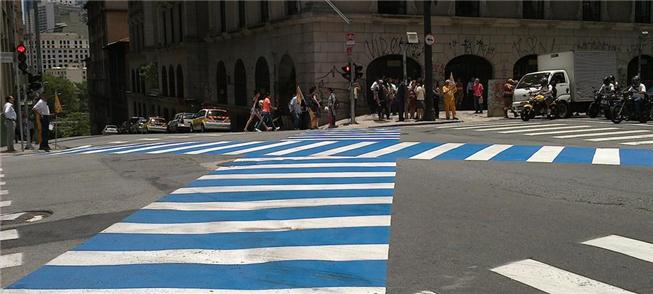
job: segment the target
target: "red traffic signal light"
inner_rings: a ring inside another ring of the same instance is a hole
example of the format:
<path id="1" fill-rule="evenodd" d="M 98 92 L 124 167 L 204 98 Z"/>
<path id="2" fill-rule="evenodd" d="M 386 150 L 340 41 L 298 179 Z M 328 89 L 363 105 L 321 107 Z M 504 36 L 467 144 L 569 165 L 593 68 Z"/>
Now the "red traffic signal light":
<path id="1" fill-rule="evenodd" d="M 342 66 L 341 68 L 343 72 L 341 73 L 342 77 L 346 79 L 346 80 L 350 80 L 351 78 L 351 69 L 350 65 L 344 65 L 346 66 Z"/>
<path id="2" fill-rule="evenodd" d="M 20 54 L 24 54 L 26 52 L 26 48 L 24 44 L 22 43 L 20 43 L 16 48 L 16 52 Z"/>

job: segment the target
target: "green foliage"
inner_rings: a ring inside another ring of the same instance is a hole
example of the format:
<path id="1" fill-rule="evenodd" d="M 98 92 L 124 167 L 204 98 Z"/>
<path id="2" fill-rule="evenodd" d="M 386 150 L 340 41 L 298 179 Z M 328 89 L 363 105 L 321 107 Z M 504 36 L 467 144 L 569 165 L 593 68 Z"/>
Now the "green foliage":
<path id="1" fill-rule="evenodd" d="M 54 102 L 55 92 L 58 93 L 61 102 L 63 106 L 64 112 L 74 112 L 79 111 L 80 104 L 79 100 L 78 89 L 73 82 L 66 79 L 49 75 L 43 75 L 44 87 L 44 91 L 43 95 L 47 97 L 51 110 L 54 110 Z"/>
<path id="2" fill-rule="evenodd" d="M 75 83 L 66 79 L 48 75 L 43 75 L 44 87 L 44 96 L 48 97 L 48 101 L 51 111 L 54 111 L 54 103 L 55 91 L 58 95 L 63 108 L 63 113 L 56 119 L 57 127 L 57 136 L 60 138 L 74 136 L 90 135 L 90 125 L 87 82 Z"/>
<path id="3" fill-rule="evenodd" d="M 69 113 L 62 117 L 58 117 L 56 120 L 57 128 L 57 135 L 59 138 L 75 136 L 81 136 L 90 135 L 90 121 L 88 113 L 76 112 L 72 112 L 74 113 Z M 54 137 L 54 130 L 52 134 Z"/>
<path id="4" fill-rule="evenodd" d="M 159 87 L 158 82 L 159 84 L 158 73 L 158 66 L 154 63 L 148 63 L 150 64 L 140 66 L 139 71 L 140 74 L 144 79 L 146 83 L 146 88 L 149 90 L 157 90 Z"/>

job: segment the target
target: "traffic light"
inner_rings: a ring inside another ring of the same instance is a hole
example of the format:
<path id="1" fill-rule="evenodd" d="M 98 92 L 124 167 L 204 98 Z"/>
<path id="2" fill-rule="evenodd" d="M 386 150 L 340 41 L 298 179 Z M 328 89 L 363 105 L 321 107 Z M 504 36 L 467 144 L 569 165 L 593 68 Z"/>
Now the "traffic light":
<path id="1" fill-rule="evenodd" d="M 27 68 L 26 59 L 27 61 L 26 53 L 27 49 L 23 43 L 20 43 L 16 48 L 18 64 L 18 68 L 24 73 L 27 73 Z"/>
<path id="2" fill-rule="evenodd" d="M 342 67 L 341 68 L 343 72 L 341 73 L 342 77 L 346 79 L 346 80 L 350 80 L 351 78 L 351 68 L 349 64 Z"/>
<path id="3" fill-rule="evenodd" d="M 41 74 L 37 74 L 35 75 L 29 74 L 28 79 L 29 85 L 29 89 L 33 91 L 36 91 L 42 88 L 42 78 Z"/>
<path id="4" fill-rule="evenodd" d="M 362 65 L 358 65 L 354 64 L 354 79 L 355 81 L 361 79 L 363 75 L 363 67 Z"/>

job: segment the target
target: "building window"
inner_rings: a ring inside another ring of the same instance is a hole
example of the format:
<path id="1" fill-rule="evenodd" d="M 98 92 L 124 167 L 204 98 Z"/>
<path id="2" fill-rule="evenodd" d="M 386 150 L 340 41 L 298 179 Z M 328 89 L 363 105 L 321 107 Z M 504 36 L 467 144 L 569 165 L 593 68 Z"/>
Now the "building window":
<path id="1" fill-rule="evenodd" d="M 183 41 L 183 4 L 181 3 L 179 3 L 177 8 L 178 12 L 178 21 L 179 23 L 178 27 L 179 31 L 178 33 L 180 42 Z"/>
<path id="2" fill-rule="evenodd" d="M 477 17 L 480 15 L 479 10 L 480 12 L 479 5 L 479 1 L 459 1 L 455 0 L 455 14 L 456 16 L 467 17 Z"/>
<path id="3" fill-rule="evenodd" d="M 600 4 L 602 4 L 598 1 L 582 1 L 583 9 L 583 20 L 586 21 L 600 21 L 601 17 L 600 16 Z"/>
<path id="4" fill-rule="evenodd" d="M 162 14 L 162 19 L 163 29 L 162 31 L 163 35 L 163 43 L 164 45 L 167 44 L 167 15 L 165 11 L 163 11 Z"/>
<path id="5" fill-rule="evenodd" d="M 267 1 L 265 0 L 261 1 L 260 2 L 261 18 L 261 22 L 263 22 L 264 23 L 269 21 L 269 6 Z"/>
<path id="6" fill-rule="evenodd" d="M 406 1 L 377 1 L 378 13 L 381 14 L 406 14 Z"/>
<path id="7" fill-rule="evenodd" d="M 524 0 L 522 10 L 523 8 L 523 18 L 528 19 L 544 19 L 544 1 L 542 0 Z"/>
<path id="8" fill-rule="evenodd" d="M 184 96 L 184 86 L 183 73 L 181 65 L 178 65 L 176 75 L 177 73 L 177 97 L 179 97 L 183 98 Z"/>
<path id="9" fill-rule="evenodd" d="M 164 96 L 168 96 L 168 90 L 167 71 L 165 67 L 166 66 L 163 66 L 161 72 L 161 83 L 162 95 Z"/>
<path id="10" fill-rule="evenodd" d="M 295 15 L 299 14 L 299 5 L 298 1 L 285 1 L 286 5 L 286 13 L 288 16 Z"/>
<path id="11" fill-rule="evenodd" d="M 168 73 L 168 77 L 169 95 L 172 97 L 178 97 L 176 96 L 175 85 L 175 77 L 174 70 L 172 65 L 170 65 L 169 68 Z"/>
<path id="12" fill-rule="evenodd" d="M 644 0 L 646 1 L 635 1 L 635 22 L 640 23 L 651 23 L 651 3 L 652 2 Z"/>
<path id="13" fill-rule="evenodd" d="M 243 28 L 246 26 L 246 11 L 245 2 L 241 0 L 242 1 L 238 1 L 238 7 L 239 21 L 239 25 L 242 29 Z"/>
<path id="14" fill-rule="evenodd" d="M 171 43 L 173 43 L 175 42 L 175 28 L 174 13 L 172 9 L 169 9 L 170 17 L 170 29 L 171 39 L 170 37 Z"/>
<path id="15" fill-rule="evenodd" d="M 220 23 L 221 27 L 220 28 L 222 33 L 226 32 L 227 28 L 226 23 L 226 8 L 225 1 L 223 0 L 224 1 L 220 1 Z"/>

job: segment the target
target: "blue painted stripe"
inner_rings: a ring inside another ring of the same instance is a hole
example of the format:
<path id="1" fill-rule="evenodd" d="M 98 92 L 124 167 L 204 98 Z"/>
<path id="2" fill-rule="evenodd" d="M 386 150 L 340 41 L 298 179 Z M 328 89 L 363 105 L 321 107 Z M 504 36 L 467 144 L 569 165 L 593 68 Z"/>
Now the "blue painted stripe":
<path id="1" fill-rule="evenodd" d="M 489 144 L 465 144 L 457 148 L 449 151 L 435 158 L 435 159 L 440 160 L 462 160 L 491 145 Z"/>
<path id="2" fill-rule="evenodd" d="M 349 197 L 374 197 L 393 196 L 393 189 L 358 189 L 356 190 L 328 190 L 304 191 L 264 191 L 242 192 L 205 193 L 188 194 L 178 195 L 171 194 L 164 197 L 159 200 L 161 202 L 183 202 L 188 203 L 197 202 L 228 201 L 226 202 L 241 201 L 274 200 L 287 199 L 318 198 Z"/>
<path id="3" fill-rule="evenodd" d="M 316 158 L 308 159 L 295 160 L 291 159 L 275 160 L 255 161 L 235 161 L 229 164 L 232 166 L 248 166 L 252 165 L 275 164 L 290 164 L 295 163 L 299 164 L 308 163 L 358 163 L 381 162 L 393 162 L 387 159 L 377 158 L 340 158 L 318 157 L 314 157 Z M 339 167 L 344 170 L 350 167 Z M 311 155 L 318 152 L 317 151 L 309 155 Z M 321 167 L 316 167 L 314 169 L 318 169 Z M 260 156 L 251 156 L 256 157 L 260 158 Z M 370 168 L 375 169 L 375 166 Z"/>
<path id="4" fill-rule="evenodd" d="M 621 165 L 628 166 L 634 166 L 653 167 L 653 150 L 635 149 L 620 149 L 620 159 Z"/>
<path id="5" fill-rule="evenodd" d="M 397 141 L 393 140 L 384 140 L 386 141 L 382 141 L 366 146 L 352 150 L 347 151 L 336 154 L 333 155 L 335 156 L 356 156 L 360 155 L 381 149 L 398 143 Z"/>
<path id="6" fill-rule="evenodd" d="M 528 159 L 542 147 L 540 146 L 513 146 L 493 157 L 491 160 L 496 161 L 525 161 Z"/>
<path id="7" fill-rule="evenodd" d="M 329 167 L 307 168 L 256 168 L 252 169 L 232 170 L 220 170 L 212 171 L 208 174 L 248 174 L 271 173 L 286 173 L 329 172 L 392 172 L 396 170 L 396 167 L 391 166 L 387 167 Z"/>
<path id="8" fill-rule="evenodd" d="M 582 164 L 591 164 L 593 159 L 596 148 L 582 147 L 565 147 L 562 151 L 556 158 L 553 162 L 556 163 Z"/>
<path id="9" fill-rule="evenodd" d="M 281 179 L 258 179 L 253 174 L 251 179 L 226 179 L 204 180 L 196 180 L 187 185 L 187 187 L 200 187 L 223 186 L 237 186 L 276 185 L 289 185 L 312 184 L 342 184 L 375 183 L 394 183 L 394 177 L 360 177 L 328 178 L 299 178 L 295 179 L 291 178 Z"/>
<path id="10" fill-rule="evenodd" d="M 360 142 L 360 140 L 353 141 L 351 140 L 338 140 L 333 143 L 327 145 L 316 147 L 309 149 L 291 153 L 283 156 L 307 156 L 315 154 L 321 152 L 353 144 Z M 304 141 L 308 144 L 314 143 L 317 141 Z M 325 138 L 325 141 L 329 141 L 329 138 Z"/>
<path id="11" fill-rule="evenodd" d="M 389 227 L 379 226 L 373 227 L 336 228 L 285 231 L 277 232 L 251 232 L 204 234 L 132 234 L 100 233 L 77 247 L 75 251 L 138 251 L 176 249 L 209 249 L 222 250 L 256 248 L 273 247 L 302 246 L 335 245 L 368 244 L 389 244 Z"/>
<path id="12" fill-rule="evenodd" d="M 235 265 L 175 264 L 124 265 L 102 266 L 45 266 L 22 279 L 8 288 L 15 289 L 26 288 L 33 289 L 81 289 L 152 288 L 192 288 L 249 290 L 320 287 L 381 287 L 385 285 L 387 261 L 341 261 L 337 262 L 321 261 L 281 261 L 259 264 Z"/>
<path id="13" fill-rule="evenodd" d="M 362 205 L 339 205 L 304 207 L 279 208 L 237 211 L 190 211 L 168 210 L 156 210 L 142 209 L 127 217 L 123 222 L 132 223 L 169 224 L 180 223 L 193 223 L 227 221 L 244 221 L 267 220 L 284 220 L 335 217 L 366 216 L 391 215 L 391 204 L 364 204 Z"/>

